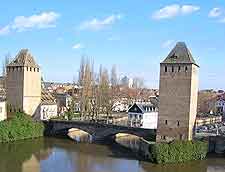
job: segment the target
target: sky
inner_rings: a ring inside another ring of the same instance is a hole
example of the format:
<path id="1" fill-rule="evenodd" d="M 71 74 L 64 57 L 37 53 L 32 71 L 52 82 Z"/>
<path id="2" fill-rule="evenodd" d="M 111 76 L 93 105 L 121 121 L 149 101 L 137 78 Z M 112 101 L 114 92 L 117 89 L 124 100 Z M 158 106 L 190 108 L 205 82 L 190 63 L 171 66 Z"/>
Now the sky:
<path id="1" fill-rule="evenodd" d="M 41 68 L 44 80 L 49 81 L 71 82 L 78 72 L 81 56 L 89 56 L 94 60 L 96 71 L 100 64 L 110 69 L 112 65 L 116 65 L 120 76 L 125 75 L 132 77 L 140 77 L 144 78 L 146 86 L 150 88 L 158 88 L 159 82 L 159 63 L 166 57 L 169 52 L 178 41 L 185 41 L 197 63 L 200 65 L 199 84 L 200 89 L 225 89 L 225 0 L 128 0 L 97 0 L 93 1 L 87 0 L 34 0 L 30 1 L 24 0 L 17 1 L 13 0 L 1 1 L 0 10 L 0 63 L 8 53 L 13 57 L 23 48 L 28 48 Z"/>

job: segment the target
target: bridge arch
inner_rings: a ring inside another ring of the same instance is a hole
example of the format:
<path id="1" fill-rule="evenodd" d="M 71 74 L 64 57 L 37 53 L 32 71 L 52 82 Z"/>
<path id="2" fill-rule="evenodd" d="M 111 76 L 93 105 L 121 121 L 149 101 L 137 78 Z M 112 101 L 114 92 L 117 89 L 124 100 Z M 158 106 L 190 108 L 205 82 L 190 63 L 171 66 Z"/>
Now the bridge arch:
<path id="1" fill-rule="evenodd" d="M 67 121 L 52 120 L 48 121 L 44 121 L 45 129 L 45 134 L 48 135 L 54 136 L 61 135 L 67 135 L 69 129 L 74 128 L 84 131 L 88 133 L 92 136 L 94 140 L 103 140 L 114 136 L 119 133 L 123 133 L 135 135 L 143 138 L 146 140 L 155 141 L 156 131 L 157 130 L 139 128 L 135 128 L 124 126 L 111 125 L 98 123 L 94 123 L 78 121 Z"/>

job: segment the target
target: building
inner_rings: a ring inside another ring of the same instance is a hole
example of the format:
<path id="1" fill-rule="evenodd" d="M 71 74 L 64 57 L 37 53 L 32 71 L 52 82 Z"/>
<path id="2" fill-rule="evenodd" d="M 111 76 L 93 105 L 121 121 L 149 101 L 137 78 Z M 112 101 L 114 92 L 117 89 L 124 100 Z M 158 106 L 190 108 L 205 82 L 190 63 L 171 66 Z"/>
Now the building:
<path id="1" fill-rule="evenodd" d="M 0 89 L 4 89 L 5 87 L 5 77 L 4 76 L 0 76 Z"/>
<path id="2" fill-rule="evenodd" d="M 41 73 L 40 68 L 36 63 L 34 60 L 33 56 L 31 55 L 27 49 L 22 49 L 17 55 L 13 61 L 8 65 L 7 66 L 6 92 L 7 97 L 7 101 L 9 109 L 9 115 L 11 114 L 10 112 L 22 112 L 22 111 L 32 116 L 34 115 L 41 101 Z"/>
<path id="3" fill-rule="evenodd" d="M 220 114 L 224 116 L 225 116 L 225 101 L 224 96 L 219 97 L 216 101 L 215 104 L 216 113 Z"/>
<path id="4" fill-rule="evenodd" d="M 219 123 L 223 122 L 222 121 L 222 116 L 218 115 L 206 115 L 204 116 L 200 116 L 196 118 L 195 126 L 198 127 L 204 125 Z"/>
<path id="5" fill-rule="evenodd" d="M 69 109 L 72 102 L 72 96 L 68 95 L 70 94 L 64 93 L 55 93 L 54 97 L 55 96 L 58 108 L 58 112 L 60 113 L 64 113 L 64 111 L 67 111 Z"/>
<path id="6" fill-rule="evenodd" d="M 145 103 L 137 104 L 139 103 L 135 103 L 129 108 L 128 113 L 128 126 L 135 127 L 145 128 L 150 129 L 155 129 L 157 128 L 158 112 L 158 108 L 152 104 L 150 103 Z"/>
<path id="7" fill-rule="evenodd" d="M 58 116 L 57 109 L 58 111 L 56 100 L 53 95 L 49 92 L 45 91 L 42 91 L 41 102 L 39 106 L 38 110 L 35 116 L 37 120 L 38 119 L 43 120 L 47 120 L 51 118 L 57 117 Z"/>
<path id="8" fill-rule="evenodd" d="M 2 121 L 6 119 L 7 119 L 7 112 L 6 107 L 6 103 L 5 99 L 0 98 L 0 121 Z"/>
<path id="9" fill-rule="evenodd" d="M 174 140 L 192 140 L 193 130 L 196 117 L 197 109 L 198 83 L 198 71 L 199 67 L 196 63 L 187 47 L 185 43 L 179 41 L 166 58 L 160 65 L 160 77 L 159 100 L 159 109 L 158 122 L 157 135 L 156 142 L 166 142 Z"/>

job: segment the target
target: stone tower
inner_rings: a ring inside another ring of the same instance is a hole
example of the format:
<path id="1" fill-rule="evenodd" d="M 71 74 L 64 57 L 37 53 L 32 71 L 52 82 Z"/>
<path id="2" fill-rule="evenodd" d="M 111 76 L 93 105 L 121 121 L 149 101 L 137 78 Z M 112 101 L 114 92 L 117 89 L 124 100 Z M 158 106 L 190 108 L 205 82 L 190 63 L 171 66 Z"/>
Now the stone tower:
<path id="1" fill-rule="evenodd" d="M 157 142 L 166 142 L 174 140 L 192 140 L 193 131 L 197 110 L 198 83 L 198 71 L 199 67 L 196 63 L 186 45 L 182 42 L 178 42 L 166 58 L 160 65 L 160 77 L 159 100 L 160 101 L 159 106 L 158 124 L 157 133 Z"/>
<path id="2" fill-rule="evenodd" d="M 8 65 L 7 66 L 7 75 L 6 84 L 8 109 L 9 115 L 13 112 L 22 112 L 22 111 L 32 116 L 35 112 L 39 105 L 41 100 L 41 75 L 40 68 L 36 63 L 34 60 L 33 56 L 29 53 L 27 49 L 22 49 L 17 55 L 13 61 Z"/>

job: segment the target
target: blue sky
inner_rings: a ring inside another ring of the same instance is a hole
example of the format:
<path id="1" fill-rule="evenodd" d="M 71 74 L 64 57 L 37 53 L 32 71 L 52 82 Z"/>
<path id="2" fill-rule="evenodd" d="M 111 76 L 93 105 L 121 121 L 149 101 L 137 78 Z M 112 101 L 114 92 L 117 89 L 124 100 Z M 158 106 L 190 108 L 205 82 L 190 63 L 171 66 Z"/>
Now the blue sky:
<path id="1" fill-rule="evenodd" d="M 74 75 L 77 75 L 81 56 L 84 55 L 94 58 L 96 69 L 101 64 L 109 68 L 116 63 L 119 73 L 132 77 L 136 76 L 143 77 L 147 86 L 153 88 L 157 88 L 159 80 L 159 64 L 167 55 L 177 41 L 185 41 L 200 67 L 200 89 L 210 88 L 221 89 L 225 89 L 225 9 L 225 0 L 201 0 L 197 1 L 191 0 L 127 0 L 97 0 L 93 1 L 83 0 L 68 0 L 64 1 L 56 0 L 31 0 L 33 1 L 21 0 L 19 2 L 12 0 L 8 0 L 1 3 L 0 10 L 0 61 L 8 52 L 14 57 L 21 48 L 29 48 L 31 52 L 35 57 L 36 61 L 41 65 L 43 74 L 45 80 L 60 81 L 72 81 Z"/>

